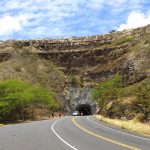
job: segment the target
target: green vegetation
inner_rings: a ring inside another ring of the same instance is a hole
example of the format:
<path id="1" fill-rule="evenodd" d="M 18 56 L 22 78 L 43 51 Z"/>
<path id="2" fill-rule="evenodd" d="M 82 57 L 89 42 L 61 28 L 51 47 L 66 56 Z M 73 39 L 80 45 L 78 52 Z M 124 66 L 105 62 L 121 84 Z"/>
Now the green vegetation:
<path id="1" fill-rule="evenodd" d="M 79 86 L 80 84 L 80 79 L 75 75 L 72 75 L 68 76 L 69 81 L 72 86 Z"/>
<path id="2" fill-rule="evenodd" d="M 129 42 L 133 41 L 135 39 L 131 36 L 127 36 L 129 37 L 124 37 L 120 39 L 115 42 L 115 45 L 119 45 Z"/>
<path id="3" fill-rule="evenodd" d="M 61 110 L 62 106 L 57 100 L 62 93 L 61 92 L 65 85 L 66 79 L 65 75 L 49 60 L 40 57 L 35 54 L 31 55 L 24 53 L 18 52 L 10 59 L 6 61 L 0 62 L 0 96 L 1 94 L 0 101 L 0 122 L 11 122 L 19 120 L 31 119 L 35 119 L 47 117 L 54 111 Z"/>
<path id="4" fill-rule="evenodd" d="M 55 93 L 44 88 L 40 86 L 30 84 L 26 82 L 18 80 L 5 80 L 7 81 L 0 82 L 0 96 L 1 94 L 0 101 L 0 121 L 4 121 L 3 122 L 7 121 L 24 120 L 33 117 L 33 114 L 30 115 L 27 113 L 28 109 L 31 109 L 34 114 L 34 108 L 39 106 L 44 105 L 45 109 L 49 109 L 52 111 L 57 110 L 60 106 L 60 105 L 56 99 L 56 95 Z"/>
<path id="5" fill-rule="evenodd" d="M 127 119 L 131 119 L 135 118 L 141 122 L 149 119 L 150 117 L 150 85 L 148 81 L 150 81 L 148 79 L 145 81 L 126 87 L 125 88 L 122 84 L 121 77 L 118 75 L 117 75 L 111 80 L 107 81 L 100 84 L 94 89 L 92 94 L 93 98 L 98 104 L 100 109 L 99 113 L 112 118 L 119 118 L 126 117 Z"/>
<path id="6" fill-rule="evenodd" d="M 142 114 L 144 115 L 145 119 L 149 119 L 147 118 L 150 117 L 150 84 L 148 83 L 143 83 L 140 85 L 138 85 L 134 93 L 134 94 L 136 98 L 136 102 L 138 105 Z"/>
<path id="7" fill-rule="evenodd" d="M 34 55 L 21 54 L 20 56 L 18 53 L 18 55 L 11 59 L 0 63 L 0 81 L 6 80 L 9 79 L 17 79 L 29 82 L 33 84 L 38 84 L 49 89 L 59 93 L 62 89 L 64 87 L 65 81 L 65 75 L 49 60 L 44 59 L 38 56 Z"/>
<path id="8" fill-rule="evenodd" d="M 92 95 L 94 99 L 95 99 L 99 106 L 100 110 L 102 110 L 108 103 L 117 99 L 118 99 L 119 95 L 119 90 L 122 86 L 122 81 L 121 76 L 117 75 L 111 80 L 107 81 L 100 84 L 93 90 Z"/>

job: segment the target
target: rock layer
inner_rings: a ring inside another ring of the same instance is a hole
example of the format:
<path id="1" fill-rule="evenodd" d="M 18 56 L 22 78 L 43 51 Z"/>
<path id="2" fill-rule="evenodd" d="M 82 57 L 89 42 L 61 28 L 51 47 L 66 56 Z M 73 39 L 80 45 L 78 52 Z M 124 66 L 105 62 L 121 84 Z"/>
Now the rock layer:
<path id="1" fill-rule="evenodd" d="M 142 50 L 145 46 L 149 47 L 149 41 L 145 41 L 145 45 L 141 42 L 145 35 L 150 35 L 150 25 L 145 27 L 132 30 L 126 30 L 122 32 L 116 32 L 104 35 L 93 36 L 76 38 L 58 39 L 41 39 L 21 41 L 10 41 L 0 42 L 0 60 L 1 62 L 9 59 L 14 56 L 15 53 L 26 53 L 34 55 L 38 55 L 47 59 L 51 59 L 59 68 L 61 70 L 67 75 L 73 74 L 81 81 L 83 86 L 93 86 L 102 81 L 112 78 L 116 73 L 120 73 L 123 77 L 124 81 L 129 84 L 139 81 L 147 77 L 149 73 L 146 71 L 141 71 L 142 66 L 140 66 L 144 60 L 148 60 L 146 55 L 141 57 L 143 58 L 139 58 L 141 51 L 146 52 Z M 132 49 L 136 48 L 137 43 L 141 43 L 142 43 L 138 46 L 144 45 L 143 48 L 136 52 L 136 49 L 133 53 Z M 127 39 L 128 37 L 132 38 L 129 42 Z M 145 69 L 148 70 L 148 68 Z"/>
<path id="2" fill-rule="evenodd" d="M 50 60 L 66 75 L 66 79 L 63 79 L 64 83 L 62 88 L 64 88 L 64 93 L 60 96 L 62 100 L 65 107 L 66 111 L 71 111 L 76 110 L 76 107 L 81 104 L 87 104 L 91 105 L 92 113 L 96 112 L 96 105 L 92 101 L 89 96 L 92 87 L 103 81 L 111 79 L 114 75 L 118 73 L 122 75 L 124 84 L 132 84 L 140 81 L 146 78 L 149 78 L 150 74 L 150 25 L 142 28 L 127 30 L 120 32 L 115 32 L 104 35 L 93 36 L 76 38 L 58 39 L 43 39 L 15 41 L 14 40 L 4 41 L 0 41 L 0 62 L 2 63 L 16 57 L 21 56 L 21 58 L 25 58 L 31 55 L 39 56 L 45 59 Z M 48 84 L 47 79 L 46 80 L 41 76 L 37 76 L 45 87 Z M 20 72 L 16 74 L 18 75 L 22 72 L 23 68 L 19 69 L 18 67 L 14 69 Z M 4 65 L 4 70 L 9 73 L 10 69 Z M 48 76 L 49 72 L 42 68 L 41 72 L 45 70 L 46 77 Z M 4 73 L 2 71 L 0 74 L 4 76 L 1 80 L 6 78 Z M 30 65 L 32 64 L 25 64 L 28 69 Z M 58 80 L 57 77 L 53 77 L 54 81 Z M 16 67 L 19 65 L 15 63 Z M 17 78 L 16 76 L 13 78 Z"/>

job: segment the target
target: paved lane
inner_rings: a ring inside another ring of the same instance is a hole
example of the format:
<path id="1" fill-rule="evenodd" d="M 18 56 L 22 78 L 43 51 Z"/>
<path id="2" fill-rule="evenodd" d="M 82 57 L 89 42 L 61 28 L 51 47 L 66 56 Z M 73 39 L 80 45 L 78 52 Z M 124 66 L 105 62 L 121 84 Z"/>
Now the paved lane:
<path id="1" fill-rule="evenodd" d="M 40 121 L 29 123 L 13 125 L 4 126 L 0 128 L 0 150 L 125 150 L 129 149 L 140 150 L 138 149 L 149 150 L 150 148 L 150 138 L 137 135 L 131 135 L 131 133 L 125 131 L 98 121 L 96 118 L 91 116 L 87 117 L 84 117 L 77 117 L 73 119 L 73 117 L 66 117 L 61 119 L 55 120 Z"/>
<path id="2" fill-rule="evenodd" d="M 124 130 L 118 128 L 114 126 L 109 125 L 103 122 L 98 121 L 95 117 L 92 117 L 88 116 L 90 117 L 85 117 L 81 118 L 79 117 L 76 119 L 78 123 L 82 127 L 83 127 L 89 131 L 90 131 L 95 134 L 99 135 L 108 139 L 112 141 L 109 142 L 119 145 L 125 144 L 121 149 L 125 148 L 126 149 L 137 149 L 150 150 L 150 138 L 138 135 L 138 134 L 128 132 Z M 115 142 L 119 142 L 119 144 L 117 143 Z M 101 139 L 100 137 L 99 139 Z M 111 150 L 111 147 L 110 148 Z"/>
<path id="3" fill-rule="evenodd" d="M 51 124 L 55 121 L 38 121 L 36 122 L 21 124 L 4 126 L 0 128 L 0 150 L 60 150 L 67 149 L 67 146 L 61 143 L 56 136 L 55 137 L 51 129 Z"/>
<path id="4" fill-rule="evenodd" d="M 72 146 L 76 149 L 81 150 L 122 150 L 126 149 L 137 150 L 141 149 L 145 150 L 149 150 L 150 148 L 150 140 L 146 137 L 142 137 L 138 135 L 133 135 L 130 133 L 128 133 L 117 128 L 109 127 L 109 130 L 108 127 L 104 124 L 100 125 L 100 122 L 93 117 L 88 117 L 90 118 L 84 117 L 76 117 L 72 122 L 72 117 L 68 118 L 66 118 L 56 122 L 54 127 L 56 132 L 62 137 Z"/>

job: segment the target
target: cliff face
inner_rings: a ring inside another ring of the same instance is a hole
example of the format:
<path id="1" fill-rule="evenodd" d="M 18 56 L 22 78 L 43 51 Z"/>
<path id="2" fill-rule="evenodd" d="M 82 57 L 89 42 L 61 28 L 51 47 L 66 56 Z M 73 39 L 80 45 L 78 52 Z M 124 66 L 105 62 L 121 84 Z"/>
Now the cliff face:
<path id="1" fill-rule="evenodd" d="M 145 27 L 132 30 L 128 30 L 121 32 L 116 32 L 104 35 L 98 36 L 93 36 L 77 38 L 59 39 L 41 39 L 25 41 L 6 41 L 0 43 L 0 62 L 7 60 L 19 53 L 23 54 L 38 55 L 46 59 L 49 59 L 53 61 L 55 65 L 67 75 L 75 75 L 79 81 L 84 86 L 93 86 L 102 81 L 112 78 L 116 73 L 120 73 L 123 77 L 124 81 L 128 84 L 133 84 L 131 83 L 137 82 L 149 76 L 149 70 L 148 63 L 149 65 L 150 47 L 150 39 L 149 41 L 150 33 L 150 25 Z"/>
<path id="2" fill-rule="evenodd" d="M 68 112 L 75 110 L 84 111 L 88 109 L 90 113 L 94 113 L 96 110 L 96 105 L 89 96 L 91 92 L 91 88 L 103 81 L 111 79 L 117 72 L 122 75 L 125 84 L 132 84 L 141 81 L 146 78 L 149 78 L 150 74 L 150 25 L 145 27 L 132 30 L 128 30 L 121 32 L 115 32 L 104 35 L 93 36 L 77 38 L 57 39 L 42 39 L 22 41 L 0 41 L 0 80 L 13 79 L 17 79 L 26 80 L 35 84 L 39 84 L 55 91 L 58 92 L 63 105 L 65 110 Z"/>

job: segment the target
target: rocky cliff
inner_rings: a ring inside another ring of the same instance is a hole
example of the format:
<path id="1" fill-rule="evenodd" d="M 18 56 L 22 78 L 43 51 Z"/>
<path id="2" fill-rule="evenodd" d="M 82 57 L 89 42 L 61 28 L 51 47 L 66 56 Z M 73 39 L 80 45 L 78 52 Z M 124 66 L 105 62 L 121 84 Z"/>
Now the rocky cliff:
<path id="1" fill-rule="evenodd" d="M 66 82 L 68 86 L 72 86 L 69 88 L 76 87 L 89 88 L 94 86 L 103 81 L 110 79 L 117 73 L 121 74 L 123 78 L 124 84 L 132 84 L 140 81 L 150 76 L 150 28 L 150 24 L 148 26 L 136 29 L 126 30 L 119 32 L 118 31 L 104 35 L 91 36 L 85 37 L 75 37 L 63 39 L 41 39 L 31 40 L 17 41 L 13 40 L 5 41 L 0 41 L 0 60 L 1 64 L 15 58 L 17 56 L 24 56 L 25 59 L 30 55 L 34 55 L 39 56 L 47 60 L 51 60 L 66 76 Z M 4 69 L 8 71 L 4 73 L 3 72 L 4 66 L 0 68 L 1 76 L 5 77 L 0 79 L 2 80 L 6 79 L 6 74 L 9 74 L 9 70 Z M 44 69 L 40 70 L 44 72 Z M 65 94 L 69 96 L 69 93 Z"/>
<path id="2" fill-rule="evenodd" d="M 137 82 L 145 78 L 149 75 L 148 68 L 145 68 L 147 63 L 149 63 L 148 55 L 149 55 L 148 51 L 149 47 L 150 26 L 145 27 L 132 30 L 126 30 L 122 32 L 115 32 L 104 35 L 93 36 L 76 38 L 58 39 L 41 39 L 25 41 L 8 41 L 2 42 L 1 40 L 0 47 L 0 62 L 10 59 L 13 54 L 18 52 L 32 54 L 36 54 L 40 56 L 53 61 L 55 65 L 67 75 L 72 74 L 76 76 L 78 80 L 82 81 L 83 86 L 92 86 L 100 82 L 111 78 L 114 74 L 119 73 L 123 75 L 124 80 L 128 83 L 132 83 Z"/>

